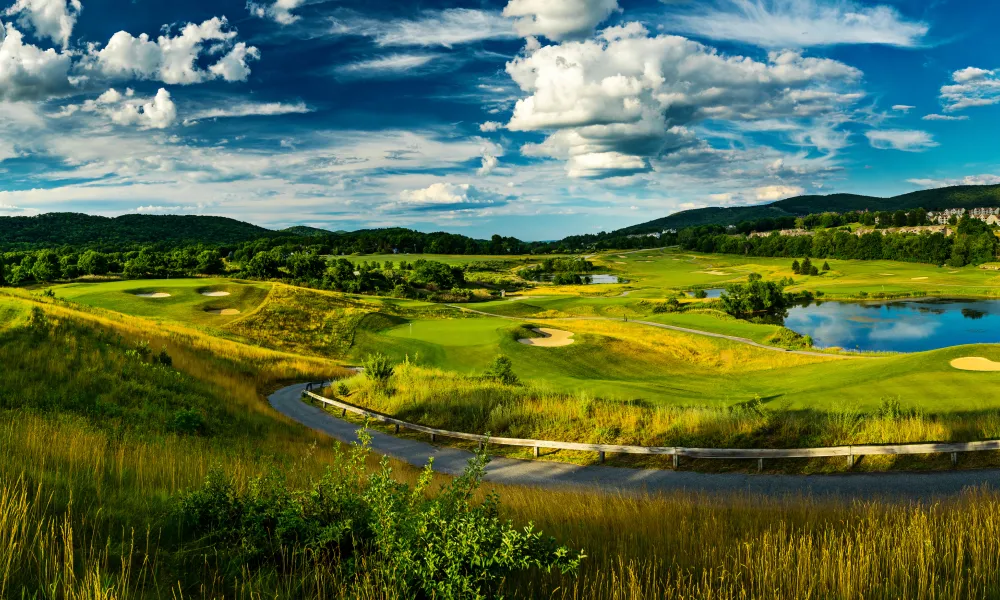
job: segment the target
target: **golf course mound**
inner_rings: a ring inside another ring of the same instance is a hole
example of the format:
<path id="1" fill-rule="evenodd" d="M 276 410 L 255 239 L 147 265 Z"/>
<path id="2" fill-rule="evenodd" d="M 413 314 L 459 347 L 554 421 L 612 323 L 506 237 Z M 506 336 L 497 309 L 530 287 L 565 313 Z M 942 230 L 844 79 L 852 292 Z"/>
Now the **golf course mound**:
<path id="1" fill-rule="evenodd" d="M 532 346 L 545 347 L 559 347 L 571 345 L 574 341 L 572 338 L 574 333 L 566 331 L 546 328 L 534 328 L 534 331 L 543 337 L 533 338 L 522 338 L 518 340 L 521 344 Z"/>
<path id="2" fill-rule="evenodd" d="M 140 293 L 135 293 L 135 297 L 136 296 L 140 298 L 155 299 L 159 299 L 171 297 L 171 294 L 163 292 L 142 292 Z"/>
<path id="3" fill-rule="evenodd" d="M 231 308 L 226 309 L 205 309 L 209 314 L 225 316 L 230 316 L 242 314 L 240 310 Z"/>
<path id="4" fill-rule="evenodd" d="M 986 358 L 980 357 L 963 357 L 952 360 L 950 364 L 954 368 L 966 371 L 993 372 L 1000 371 L 1000 362 L 995 362 Z"/>

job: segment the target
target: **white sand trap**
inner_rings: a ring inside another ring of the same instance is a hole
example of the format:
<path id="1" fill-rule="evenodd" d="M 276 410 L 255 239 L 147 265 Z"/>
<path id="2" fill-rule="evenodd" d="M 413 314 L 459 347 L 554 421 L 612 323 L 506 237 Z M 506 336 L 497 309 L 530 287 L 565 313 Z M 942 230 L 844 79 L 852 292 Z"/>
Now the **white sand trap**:
<path id="1" fill-rule="evenodd" d="M 965 357 L 955 359 L 950 363 L 953 368 L 966 371 L 995 372 L 1000 371 L 1000 363 L 981 357 Z"/>
<path id="2" fill-rule="evenodd" d="M 627 262 L 621 261 L 615 261 L 615 264 L 627 264 Z"/>
<path id="3" fill-rule="evenodd" d="M 700 271 L 697 273 L 707 274 L 715 276 L 724 276 L 728 275 L 727 273 L 719 271 L 713 270 L 711 271 Z"/>
<path id="4" fill-rule="evenodd" d="M 208 297 L 226 297 L 232 295 L 228 292 L 222 291 L 217 291 L 213 292 L 202 292 L 201 295 Z"/>
<path id="5" fill-rule="evenodd" d="M 240 314 L 240 311 L 236 309 L 212 309 L 212 310 L 205 311 L 211 314 L 216 315 L 229 316 L 236 315 Z"/>
<path id="6" fill-rule="evenodd" d="M 543 328 L 535 328 L 534 331 L 543 335 L 545 337 L 537 338 L 524 338 L 517 340 L 522 344 L 540 347 L 559 347 L 571 345 L 574 341 L 572 338 L 574 333 L 566 331 Z"/>
<path id="7" fill-rule="evenodd" d="M 160 299 L 170 297 L 172 295 L 168 293 L 158 292 L 156 293 L 145 293 L 135 294 L 136 296 L 141 298 Z"/>
<path id="8" fill-rule="evenodd" d="M 895 276 L 895 274 L 889 273 L 880 273 L 881 276 Z"/>
<path id="9" fill-rule="evenodd" d="M 920 281 L 930 279 L 927 277 L 914 277 L 916 278 L 911 278 L 912 281 Z"/>

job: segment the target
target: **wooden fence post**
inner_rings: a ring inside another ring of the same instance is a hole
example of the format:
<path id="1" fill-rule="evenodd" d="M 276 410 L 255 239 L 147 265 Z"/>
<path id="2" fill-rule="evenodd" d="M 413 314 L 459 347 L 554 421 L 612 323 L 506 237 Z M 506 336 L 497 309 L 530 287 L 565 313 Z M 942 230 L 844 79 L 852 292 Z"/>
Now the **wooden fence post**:
<path id="1" fill-rule="evenodd" d="M 952 452 L 951 455 L 951 459 L 952 465 L 953 467 L 957 466 L 958 458 L 958 453 L 956 452 Z"/>
<path id="2" fill-rule="evenodd" d="M 430 435 L 430 439 L 431 443 L 434 443 L 436 440 L 436 434 L 432 433 Z"/>
<path id="3" fill-rule="evenodd" d="M 540 449 L 539 446 L 534 446 L 533 450 L 533 454 L 534 458 L 539 458 L 540 453 Z"/>
<path id="4" fill-rule="evenodd" d="M 762 472 L 763 468 L 763 458 L 759 458 L 758 461 L 758 472 Z"/>
<path id="5" fill-rule="evenodd" d="M 395 434 L 399 435 L 400 428 L 399 424 L 395 424 Z"/>
<path id="6" fill-rule="evenodd" d="M 605 461 L 605 452 L 603 451 L 599 451 L 599 461 L 602 465 Z"/>
<path id="7" fill-rule="evenodd" d="M 676 448 L 675 451 L 673 455 L 673 467 L 676 471 L 679 467 L 679 455 L 676 451 Z"/>

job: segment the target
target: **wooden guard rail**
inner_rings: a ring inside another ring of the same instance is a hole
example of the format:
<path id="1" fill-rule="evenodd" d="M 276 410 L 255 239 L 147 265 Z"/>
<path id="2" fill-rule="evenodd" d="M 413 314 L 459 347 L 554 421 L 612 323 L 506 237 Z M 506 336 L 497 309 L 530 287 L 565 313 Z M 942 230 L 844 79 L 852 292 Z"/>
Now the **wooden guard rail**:
<path id="1" fill-rule="evenodd" d="M 849 467 L 853 466 L 856 457 L 874 455 L 950 454 L 953 465 L 957 463 L 958 453 L 1000 450 L 1000 440 L 981 441 L 964 443 L 931 443 L 888 445 L 867 445 L 796 449 L 728 449 L 632 446 L 565 442 L 497 437 L 457 432 L 433 428 L 407 422 L 336 400 L 329 399 L 312 392 L 311 388 L 324 386 L 318 383 L 309 385 L 303 394 L 324 404 L 340 409 L 345 417 L 348 412 L 394 425 L 397 433 L 400 427 L 429 434 L 433 443 L 437 436 L 507 446 L 532 447 L 537 458 L 541 449 L 552 449 L 596 452 L 603 464 L 606 454 L 668 455 L 673 457 L 673 465 L 677 469 L 680 457 L 711 459 L 757 459 L 758 471 L 762 470 L 764 459 L 837 457 L 845 457 Z"/>

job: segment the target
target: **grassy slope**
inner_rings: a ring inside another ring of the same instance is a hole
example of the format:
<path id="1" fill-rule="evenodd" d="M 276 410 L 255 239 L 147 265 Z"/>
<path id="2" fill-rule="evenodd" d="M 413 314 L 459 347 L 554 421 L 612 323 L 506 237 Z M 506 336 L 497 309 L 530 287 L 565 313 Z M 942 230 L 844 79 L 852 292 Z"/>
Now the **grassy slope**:
<path id="1" fill-rule="evenodd" d="M 240 315 L 218 315 L 208 311 L 215 309 L 237 309 L 242 315 L 251 312 L 265 299 L 271 284 L 241 282 L 222 278 L 206 279 L 183 279 L 161 280 L 123 281 L 100 283 L 75 283 L 52 287 L 57 297 L 91 306 L 160 321 L 219 328 L 236 319 Z M 152 292 L 170 293 L 170 298 L 141 298 L 135 294 Z M 230 292 L 230 297 L 205 297 L 201 292 Z"/>
<path id="2" fill-rule="evenodd" d="M 261 572 L 219 562 L 224 550 L 202 539 L 186 543 L 175 527 L 164 522 L 174 493 L 198 485 L 211 465 L 242 476 L 280 469 L 293 483 L 320 472 L 332 459 L 330 441 L 258 409 L 263 404 L 254 387 L 274 378 L 310 376 L 300 369 L 324 368 L 323 363 L 306 358 L 295 368 L 286 356 L 205 338 L 198 332 L 130 318 L 112 318 L 45 303 L 52 319 L 77 320 L 126 337 L 125 343 L 154 336 L 153 344 L 168 343 L 179 373 L 177 382 L 164 381 L 172 396 L 208 408 L 214 402 L 234 416 L 233 427 L 209 437 L 185 437 L 150 427 L 139 433 L 68 411 L 58 403 L 64 395 L 43 393 L 53 377 L 60 377 L 70 397 L 75 384 L 105 383 L 104 400 L 111 405 L 132 401 L 133 389 L 119 384 L 116 374 L 131 364 L 121 351 L 89 333 L 74 331 L 71 357 L 62 343 L 25 344 L 24 333 L 1 332 L 0 360 L 30 362 L 29 369 L 0 371 L 8 398 L 19 399 L 18 388 L 55 403 L 44 413 L 23 407 L 0 412 L 0 514 L 27 529 L 0 529 L 0 564 L 13 565 L 0 572 L 4 597 L 29 597 L 42 586 L 58 597 L 93 600 L 106 599 L 297 597 L 309 599 L 357 597 L 342 589 L 309 590 L 310 571 Z M 993 596 L 1000 588 L 1000 497 L 985 493 L 929 506 L 836 503 L 805 500 L 774 501 L 755 498 L 706 498 L 681 494 L 650 498 L 499 488 L 506 515 L 521 523 L 531 520 L 543 530 L 589 553 L 579 579 L 541 573 L 508 581 L 507 596 L 621 600 L 645 598 L 850 597 L 885 599 L 904 597 L 972 598 Z M 0 330 L 24 323 L 33 301 L 0 296 Z M 73 547 L 72 570 L 58 557 Z M 254 424 L 255 437 L 240 431 L 247 419 Z M 365 598 L 389 597 L 392 590 L 384 589 Z M 251 386 L 246 386 L 247 373 L 258 374 Z M 120 565 L 132 565 L 128 576 Z"/>

